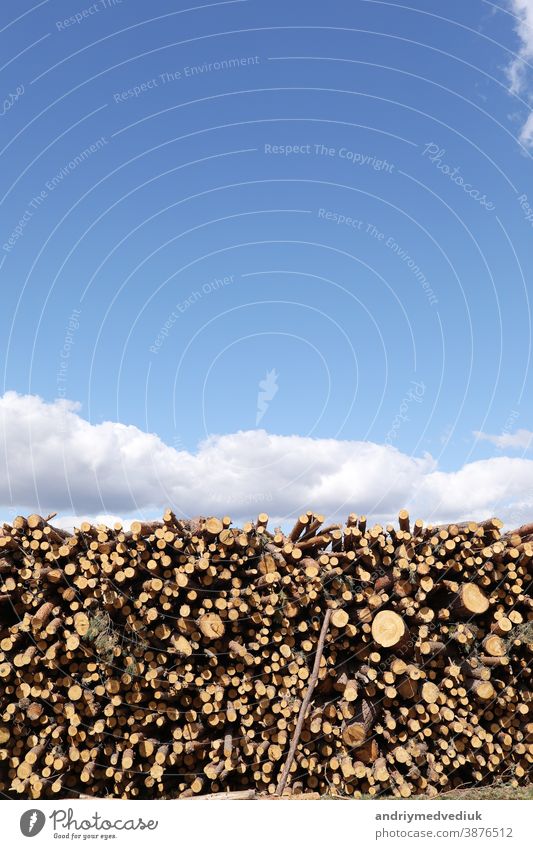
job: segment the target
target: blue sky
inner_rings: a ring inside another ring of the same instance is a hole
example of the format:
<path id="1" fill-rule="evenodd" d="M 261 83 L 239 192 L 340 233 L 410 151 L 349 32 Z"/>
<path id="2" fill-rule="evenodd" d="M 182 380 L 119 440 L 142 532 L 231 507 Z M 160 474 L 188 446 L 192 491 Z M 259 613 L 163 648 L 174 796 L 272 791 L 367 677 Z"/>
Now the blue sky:
<path id="1" fill-rule="evenodd" d="M 0 118 L 2 332 L 2 511 L 59 509 L 62 514 L 152 515 L 169 502 L 182 513 L 227 512 L 241 518 L 263 508 L 281 521 L 309 506 L 332 515 L 354 509 L 384 520 L 406 504 L 431 519 L 496 512 L 517 523 L 533 511 L 531 352 L 531 250 L 533 242 L 533 1 L 400 3 L 377 0 L 319 3 L 247 0 L 205 4 L 100 0 L 96 2 L 4 2 L 0 11 L 2 114 Z"/>

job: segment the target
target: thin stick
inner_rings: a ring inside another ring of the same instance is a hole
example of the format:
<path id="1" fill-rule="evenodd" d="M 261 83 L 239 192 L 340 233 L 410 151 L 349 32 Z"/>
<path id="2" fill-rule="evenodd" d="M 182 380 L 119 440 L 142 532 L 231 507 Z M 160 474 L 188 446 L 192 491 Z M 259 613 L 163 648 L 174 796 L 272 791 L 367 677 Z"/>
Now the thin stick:
<path id="1" fill-rule="evenodd" d="M 187 799 L 187 801 L 221 800 L 247 800 L 256 798 L 256 794 L 254 790 L 242 790 L 240 791 L 230 791 L 193 796 Z"/>
<path id="2" fill-rule="evenodd" d="M 332 610 L 328 609 L 325 614 L 322 627 L 317 645 L 314 665 L 307 691 L 301 706 L 296 726 L 291 743 L 290 747 L 276 791 L 277 796 L 282 796 L 293 761 L 307 711 L 318 677 L 320 662 L 322 656 L 325 640 L 329 626 Z"/>

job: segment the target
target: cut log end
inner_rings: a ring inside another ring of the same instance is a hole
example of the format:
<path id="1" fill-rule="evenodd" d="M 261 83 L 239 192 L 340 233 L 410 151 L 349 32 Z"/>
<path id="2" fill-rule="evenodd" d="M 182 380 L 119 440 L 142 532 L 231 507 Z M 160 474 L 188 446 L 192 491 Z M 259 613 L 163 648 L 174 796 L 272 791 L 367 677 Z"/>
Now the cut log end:
<path id="1" fill-rule="evenodd" d="M 392 648 L 400 645 L 406 636 L 407 630 L 405 623 L 401 616 L 393 611 L 387 610 L 382 610 L 377 613 L 373 620 L 371 630 L 374 641 L 379 645 L 385 648 Z"/>

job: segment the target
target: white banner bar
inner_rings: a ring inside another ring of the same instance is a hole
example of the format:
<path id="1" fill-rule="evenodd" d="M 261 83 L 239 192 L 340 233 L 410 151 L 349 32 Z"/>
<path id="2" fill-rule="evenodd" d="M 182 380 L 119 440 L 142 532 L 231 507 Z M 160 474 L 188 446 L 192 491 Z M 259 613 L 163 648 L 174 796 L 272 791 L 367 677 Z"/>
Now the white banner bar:
<path id="1" fill-rule="evenodd" d="M 303 801 L 271 801 L 267 799 L 253 805 L 246 801 L 134 801 L 112 800 L 38 801 L 34 804 L 23 801 L 4 801 L 2 843 L 7 847 L 32 846 L 38 848 L 77 844 L 101 846 L 103 841 L 114 846 L 172 848 L 188 845 L 221 849 L 270 849 L 274 846 L 313 849 L 342 845 L 344 849 L 365 849 L 370 846 L 383 847 L 401 846 L 424 849 L 429 846 L 463 848 L 479 846 L 531 849 L 533 845 L 533 801 L 420 801 L 400 802 L 315 800 Z"/>

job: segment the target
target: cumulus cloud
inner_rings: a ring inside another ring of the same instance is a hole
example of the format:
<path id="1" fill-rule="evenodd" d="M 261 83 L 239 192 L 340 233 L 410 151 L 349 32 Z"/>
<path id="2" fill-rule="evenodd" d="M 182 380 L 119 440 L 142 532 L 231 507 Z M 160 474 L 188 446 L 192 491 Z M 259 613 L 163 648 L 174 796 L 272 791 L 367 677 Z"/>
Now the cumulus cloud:
<path id="1" fill-rule="evenodd" d="M 94 525 L 103 525 L 111 528 L 117 523 L 121 524 L 124 530 L 129 530 L 133 519 L 124 519 L 118 515 L 99 514 L 75 515 L 59 515 L 51 520 L 54 526 L 68 530 L 73 530 L 73 528 L 78 527 L 84 522 L 88 522 Z"/>
<path id="2" fill-rule="evenodd" d="M 528 117 L 526 121 L 522 127 L 520 131 L 519 138 L 520 142 L 526 147 L 533 147 L 533 112 L 531 112 Z"/>
<path id="3" fill-rule="evenodd" d="M 520 46 L 518 52 L 506 68 L 511 93 L 520 94 L 525 89 L 527 82 L 527 65 L 533 58 L 533 0 L 507 0 L 511 11 L 515 16 L 515 29 L 520 41 Z"/>
<path id="4" fill-rule="evenodd" d="M 235 520 L 252 517 L 263 509 L 280 522 L 306 509 L 315 509 L 329 516 L 343 517 L 350 511 L 368 514 L 374 521 L 387 522 L 403 507 L 428 520 L 439 521 L 481 518 L 498 513 L 503 518 L 533 506 L 533 460 L 499 457 L 468 464 L 456 472 L 441 472 L 432 456 L 412 457 L 391 446 L 367 442 L 272 435 L 261 429 L 208 437 L 194 452 L 174 450 L 159 438 L 136 427 L 113 422 L 91 424 L 82 417 L 78 405 L 64 400 L 47 403 L 38 397 L 9 392 L 0 398 L 0 503 L 6 507 L 14 505 L 46 513 L 56 509 L 64 515 L 62 522 L 70 526 L 82 517 L 100 515 L 100 520 L 115 521 L 117 516 L 155 516 L 168 504 L 180 515 L 230 514 Z"/>
<path id="5" fill-rule="evenodd" d="M 515 57 L 511 60 L 506 69 L 510 92 L 515 95 L 521 95 L 528 92 L 529 88 L 528 77 L 529 66 L 533 63 L 533 0 L 508 0 L 509 9 L 515 16 L 515 29 L 520 41 L 520 45 Z M 519 136 L 520 142 L 527 147 L 533 146 L 533 110 L 529 115 L 521 129 Z"/>
<path id="6" fill-rule="evenodd" d="M 525 429 L 520 429 L 513 433 L 509 433 L 505 432 L 498 435 L 493 435 L 477 431 L 473 433 L 478 439 L 490 442 L 498 448 L 502 450 L 508 449 L 515 450 L 527 450 L 532 446 L 533 438 L 533 432 Z"/>

